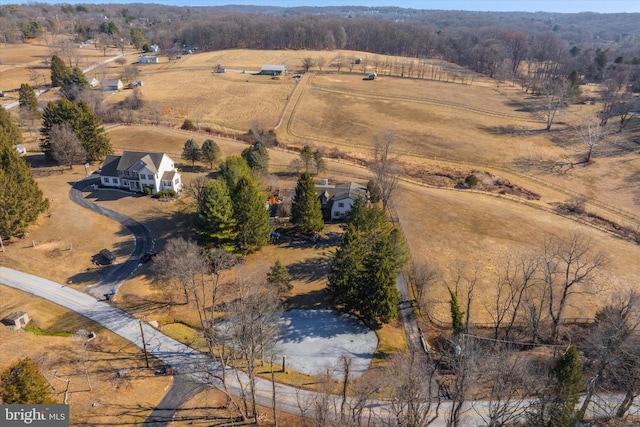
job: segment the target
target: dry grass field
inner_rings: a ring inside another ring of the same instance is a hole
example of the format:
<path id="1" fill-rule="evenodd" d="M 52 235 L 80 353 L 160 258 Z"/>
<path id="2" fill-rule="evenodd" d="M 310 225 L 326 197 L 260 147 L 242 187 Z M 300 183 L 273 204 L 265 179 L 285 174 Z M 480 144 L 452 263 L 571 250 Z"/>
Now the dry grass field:
<path id="1" fill-rule="evenodd" d="M 43 331 L 76 333 L 80 329 L 97 333 L 97 338 L 87 343 L 86 338 L 38 335 L 22 331 L 14 331 L 0 324 L 0 372 L 24 357 L 29 357 L 39 365 L 41 372 L 52 386 L 54 398 L 61 404 L 64 400 L 64 392 L 69 380 L 68 395 L 72 425 L 83 426 L 118 425 L 140 425 L 161 399 L 171 382 L 171 377 L 154 375 L 153 364 L 151 369 L 146 369 L 143 355 L 138 348 L 102 327 L 60 307 L 10 288 L 0 286 L 0 314 L 17 310 L 27 311 L 32 319 L 31 324 Z M 126 375 L 121 377 L 117 375 L 120 370 Z"/>
<path id="2" fill-rule="evenodd" d="M 467 77 L 464 84 L 452 77 L 469 72 L 450 64 L 429 61 L 449 74 L 449 82 L 383 76 L 373 81 L 362 81 L 362 70 L 307 74 L 298 85 L 290 76 L 278 80 L 249 74 L 263 64 L 284 63 L 291 71 L 300 68 L 303 57 L 325 56 L 328 64 L 338 52 L 262 51 L 233 50 L 184 56 L 176 62 L 138 66 L 144 100 L 160 105 L 163 121 L 178 126 L 188 117 L 200 126 L 245 132 L 256 118 L 271 128 L 284 116 L 277 138 L 291 145 L 313 144 L 324 149 L 336 149 L 369 158 L 374 137 L 386 128 L 397 133 L 395 152 L 406 162 L 417 168 L 438 164 L 468 172 L 488 170 L 540 195 L 534 205 L 547 208 L 567 200 L 571 190 L 634 214 L 638 214 L 640 163 L 635 152 L 598 154 L 591 165 L 559 168 L 552 165 L 569 157 L 576 159 L 585 149 L 576 141 L 575 120 L 593 110 L 591 105 L 574 105 L 560 112 L 551 133 L 543 131 L 544 121 L 527 107 L 531 100 L 516 88 L 477 77 Z M 475 291 L 472 321 L 489 321 L 484 305 L 490 301 L 497 268 L 508 254 L 534 249 L 542 236 L 578 232 L 593 240 L 596 249 L 607 254 L 611 261 L 599 275 L 605 287 L 599 294 L 576 299 L 567 316 L 590 317 L 598 306 L 608 300 L 611 294 L 635 285 L 640 279 L 640 247 L 547 211 L 495 196 L 432 188 L 403 181 L 398 191 L 395 210 L 414 259 L 430 261 L 443 272 L 442 278 L 431 291 L 432 315 L 445 323 L 449 319 L 446 288 L 462 265 L 467 272 L 478 266 L 483 271 Z M 100 279 L 89 260 L 104 246 L 123 258 L 132 248 L 131 236 L 117 225 L 71 203 L 67 196 L 71 183 L 85 175 L 82 166 L 70 171 L 41 165 L 38 154 L 34 154 L 34 172 L 46 196 L 52 200 L 52 208 L 23 240 L 12 240 L 0 257 L 0 265 L 16 268 L 83 288 Z M 291 269 L 295 286 L 292 303 L 298 306 L 327 304 L 321 297 L 332 248 L 328 242 L 337 240 L 336 229 L 328 229 L 322 244 L 314 246 L 286 243 L 268 247 L 246 259 L 245 265 L 264 271 L 278 258 Z M 187 234 L 191 209 L 187 196 L 171 203 L 108 191 L 98 191 L 88 197 L 146 224 L 157 238 L 157 250 L 167 238 Z M 120 290 L 116 303 L 164 324 L 180 320 L 194 325 L 197 321 L 185 306 L 160 307 L 161 293 L 149 275 L 150 265 L 146 264 Z M 200 145 L 208 136 L 164 127 L 142 126 L 117 126 L 107 132 L 117 155 L 124 150 L 167 151 L 178 163 L 185 139 L 194 138 Z M 0 86 L 30 76 L 24 64 L 36 64 L 47 51 L 41 45 L 30 54 L 1 48 Z M 342 162 L 328 161 L 328 168 L 319 178 L 365 182 L 370 174 L 363 168 Z M 295 155 L 281 151 L 270 150 L 272 170 L 283 171 Z M 239 154 L 247 145 L 214 136 L 224 155 Z M 589 203 L 587 209 L 635 228 L 639 223 Z M 269 177 L 265 182 L 275 187 L 294 187 L 295 179 L 282 174 Z M 184 182 L 211 171 L 184 167 Z M 125 90 L 106 99 L 112 105 L 132 93 Z M 111 63 L 104 75 L 117 76 L 120 67 Z M 226 74 L 211 73 L 218 63 L 229 70 Z M 357 52 L 342 52 L 348 57 L 365 55 Z M 37 144 L 31 139 L 28 146 L 35 151 Z M 513 133 L 500 130 L 511 127 L 518 131 Z"/>

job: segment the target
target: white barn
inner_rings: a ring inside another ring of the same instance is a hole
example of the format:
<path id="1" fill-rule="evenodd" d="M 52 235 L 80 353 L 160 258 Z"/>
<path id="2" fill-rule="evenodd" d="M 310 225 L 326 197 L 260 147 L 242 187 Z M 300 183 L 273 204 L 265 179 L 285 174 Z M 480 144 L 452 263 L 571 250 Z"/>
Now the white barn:
<path id="1" fill-rule="evenodd" d="M 278 65 L 268 64 L 262 66 L 260 74 L 263 75 L 270 75 L 274 76 L 283 75 L 287 73 L 287 68 L 283 65 Z"/>

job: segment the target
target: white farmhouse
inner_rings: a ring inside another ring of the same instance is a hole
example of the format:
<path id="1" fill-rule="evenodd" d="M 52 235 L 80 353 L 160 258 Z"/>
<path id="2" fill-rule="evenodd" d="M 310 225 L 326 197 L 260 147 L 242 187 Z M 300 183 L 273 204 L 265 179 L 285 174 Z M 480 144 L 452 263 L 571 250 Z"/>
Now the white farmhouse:
<path id="1" fill-rule="evenodd" d="M 142 192 L 147 186 L 154 195 L 159 191 L 172 190 L 178 192 L 182 190 L 183 186 L 181 176 L 172 159 L 164 153 L 157 153 L 124 151 L 122 156 L 107 156 L 101 169 L 100 176 L 101 186 L 125 189 L 136 192 Z"/>
<path id="2" fill-rule="evenodd" d="M 367 190 L 366 186 L 353 182 L 331 185 L 325 182 L 321 185 L 316 185 L 316 190 L 318 193 L 323 214 L 324 221 L 343 219 L 350 210 L 355 200 L 360 197 L 367 201 Z"/>

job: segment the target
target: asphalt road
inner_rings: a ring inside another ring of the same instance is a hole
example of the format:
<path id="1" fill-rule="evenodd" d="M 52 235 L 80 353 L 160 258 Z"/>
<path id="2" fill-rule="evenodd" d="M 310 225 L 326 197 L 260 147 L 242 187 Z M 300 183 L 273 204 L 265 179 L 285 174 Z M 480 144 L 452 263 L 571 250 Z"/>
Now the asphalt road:
<path id="1" fill-rule="evenodd" d="M 142 257 L 153 250 L 155 242 L 150 230 L 145 226 L 129 217 L 117 212 L 98 205 L 86 199 L 83 194 L 82 190 L 94 184 L 99 184 L 99 178 L 89 178 L 76 182 L 72 187 L 69 194 L 70 199 L 77 204 L 85 208 L 119 223 L 130 231 L 133 235 L 135 239 L 135 248 L 126 261 L 104 268 L 101 280 L 99 284 L 92 287 L 87 290 L 90 294 L 98 298 L 104 298 L 104 295 L 111 293 L 112 289 L 117 289 L 140 265 Z"/>

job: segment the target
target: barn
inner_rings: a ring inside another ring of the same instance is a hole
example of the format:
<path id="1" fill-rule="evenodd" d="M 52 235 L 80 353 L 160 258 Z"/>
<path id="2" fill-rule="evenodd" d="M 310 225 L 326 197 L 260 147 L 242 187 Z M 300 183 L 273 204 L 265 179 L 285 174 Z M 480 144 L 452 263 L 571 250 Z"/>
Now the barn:
<path id="1" fill-rule="evenodd" d="M 260 72 L 261 75 L 267 75 L 276 76 L 283 75 L 287 73 L 287 68 L 283 65 L 275 65 L 271 64 L 271 65 L 267 64 L 269 65 L 263 65 Z"/>
<path id="2" fill-rule="evenodd" d="M 154 56 L 143 56 L 139 57 L 139 63 L 142 64 L 150 64 L 155 63 L 155 64 L 159 63 L 159 58 Z"/>

